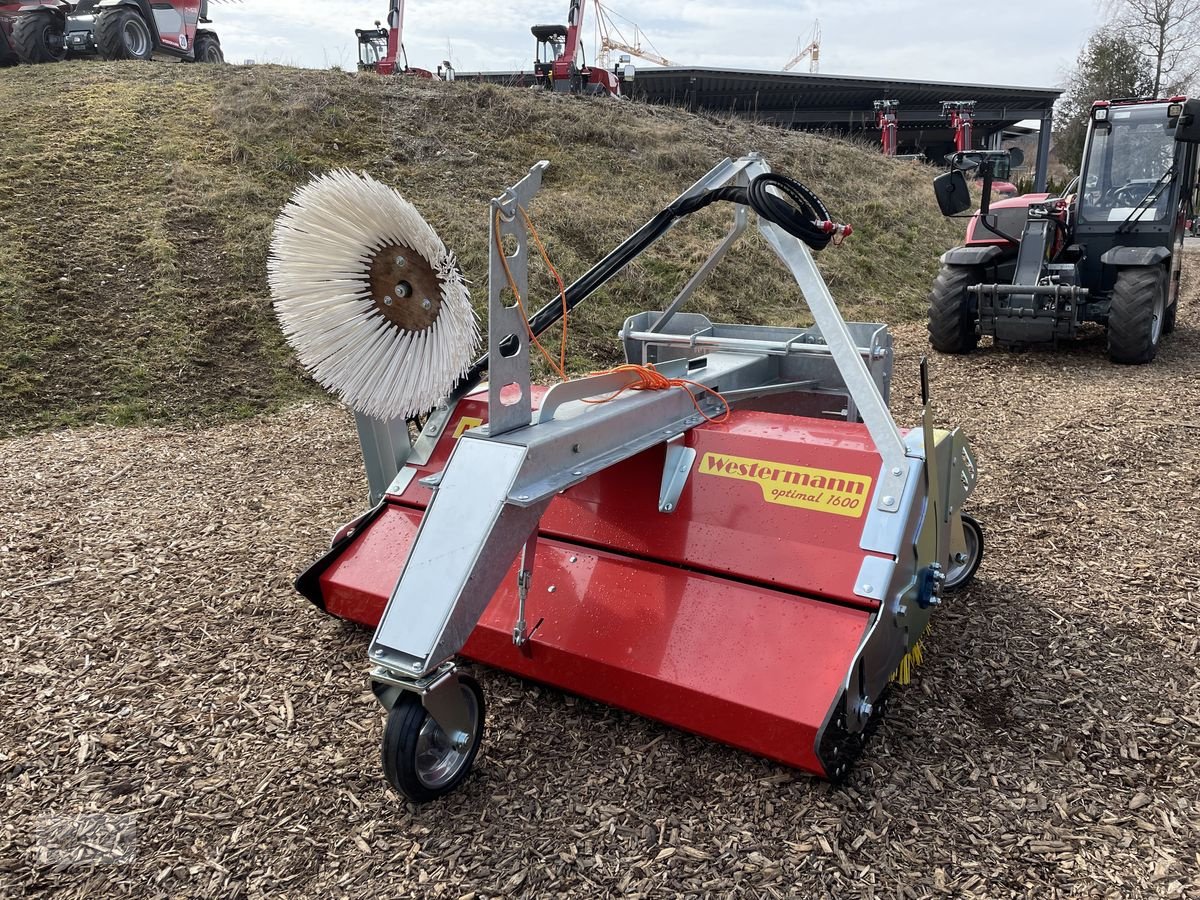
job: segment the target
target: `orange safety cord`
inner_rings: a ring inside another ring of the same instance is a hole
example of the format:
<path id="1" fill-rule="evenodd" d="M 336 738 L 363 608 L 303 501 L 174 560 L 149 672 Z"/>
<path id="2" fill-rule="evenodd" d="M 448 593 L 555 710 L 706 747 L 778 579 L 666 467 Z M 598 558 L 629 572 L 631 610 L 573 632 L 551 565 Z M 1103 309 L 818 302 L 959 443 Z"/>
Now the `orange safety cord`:
<path id="1" fill-rule="evenodd" d="M 495 211 L 494 230 L 495 242 L 509 286 L 514 296 L 531 340 L 543 356 L 553 372 L 566 382 L 565 358 L 568 330 L 568 308 L 563 279 L 553 264 L 532 221 L 523 207 L 518 204 L 517 208 L 526 224 L 544 262 L 557 283 L 563 305 L 562 327 L 559 359 L 557 364 L 538 339 L 529 322 L 529 316 L 508 264 L 500 233 L 500 209 Z M 688 392 L 697 411 L 707 422 L 720 423 L 728 419 L 731 409 L 729 402 L 718 392 L 696 381 L 680 378 L 667 378 L 652 365 L 624 364 L 609 370 L 591 373 L 597 375 L 628 372 L 637 376 L 636 380 L 604 398 L 583 400 L 589 403 L 603 403 L 612 401 L 628 390 L 664 390 L 676 387 L 694 387 L 717 398 L 725 407 L 724 412 L 716 416 L 710 416 L 701 408 L 695 393 Z"/>
<path id="2" fill-rule="evenodd" d="M 599 375 L 628 372 L 636 375 L 638 379 L 606 397 L 599 399 L 585 399 L 584 402 L 593 403 L 610 402 L 628 390 L 664 390 L 674 387 L 683 387 L 692 386 L 717 398 L 725 407 L 724 412 L 714 416 L 708 415 L 700 406 L 695 395 L 689 390 L 693 404 L 700 415 L 708 422 L 721 423 L 728 419 L 731 409 L 729 402 L 718 392 L 701 383 L 692 380 L 680 378 L 669 378 L 657 370 L 653 365 L 623 364 L 612 369 L 590 374 Z"/>
<path id="3" fill-rule="evenodd" d="M 529 324 L 529 316 L 508 264 L 500 233 L 500 209 L 495 210 L 494 230 L 495 242 L 509 286 L 514 296 L 531 340 L 545 359 L 553 372 L 562 380 L 567 380 L 565 369 L 565 356 L 568 328 L 568 310 L 564 283 L 559 273 L 552 263 L 536 229 L 524 208 L 518 204 L 518 208 L 544 261 L 558 284 L 563 305 L 562 329 L 560 343 L 560 356 L 557 364 L 541 343 Z"/>

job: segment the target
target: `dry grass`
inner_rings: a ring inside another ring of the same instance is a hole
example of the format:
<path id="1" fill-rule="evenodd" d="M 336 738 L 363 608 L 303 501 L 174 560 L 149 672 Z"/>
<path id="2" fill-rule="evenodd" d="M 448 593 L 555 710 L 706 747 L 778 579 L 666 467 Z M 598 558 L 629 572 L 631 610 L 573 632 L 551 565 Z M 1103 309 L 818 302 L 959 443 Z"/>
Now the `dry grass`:
<path id="1" fill-rule="evenodd" d="M 0 128 L 6 154 L 0 173 L 0 433 L 87 422 L 209 421 L 254 414 L 316 393 L 291 360 L 270 316 L 265 280 L 266 247 L 273 218 L 292 190 L 312 172 L 342 165 L 371 171 L 411 197 L 461 258 L 466 275 L 482 287 L 486 270 L 486 203 L 541 157 L 553 164 L 533 212 L 564 275 L 575 277 L 721 157 L 760 148 L 777 168 L 810 183 L 857 232 L 845 247 L 821 257 L 827 276 L 855 316 L 896 321 L 918 317 L 940 253 L 960 232 L 936 214 L 926 172 L 913 164 L 882 160 L 869 148 L 732 121 L 703 119 L 675 110 L 535 93 L 489 85 L 443 84 L 271 67 L 229 68 L 82 63 L 8 70 L 0 81 Z M 724 227 L 726 209 L 681 228 L 576 318 L 573 367 L 577 372 L 613 360 L 613 336 L 625 314 L 659 304 L 694 268 Z M 697 302 L 722 317 L 784 323 L 800 318 L 798 294 L 757 238 L 749 250 L 721 268 Z"/>
<path id="2" fill-rule="evenodd" d="M 364 686 L 366 633 L 322 616 L 293 592 L 289 579 L 321 550 L 332 528 L 360 510 L 364 490 L 351 423 L 325 401 L 241 424 L 206 429 L 89 427 L 4 441 L 0 500 L 7 511 L 0 552 L 0 780 L 5 816 L 0 837 L 0 892 L 16 896 L 286 897 L 715 896 L 837 898 L 1200 898 L 1200 583 L 1191 549 L 1199 527 L 1200 319 L 1191 288 L 1179 328 L 1150 368 L 1112 367 L 1098 339 L 1055 352 L 932 359 L 941 420 L 965 424 L 980 454 L 983 476 L 972 510 L 986 525 L 987 557 L 974 585 L 935 616 L 927 663 L 896 701 L 850 784 L 840 789 L 678 731 L 488 671 L 481 673 L 491 704 L 485 745 L 473 776 L 449 800 L 412 809 L 386 788 L 377 759 L 382 715 Z M 912 324 L 898 329 L 900 355 L 895 391 L 901 422 L 913 422 L 923 329 Z"/>

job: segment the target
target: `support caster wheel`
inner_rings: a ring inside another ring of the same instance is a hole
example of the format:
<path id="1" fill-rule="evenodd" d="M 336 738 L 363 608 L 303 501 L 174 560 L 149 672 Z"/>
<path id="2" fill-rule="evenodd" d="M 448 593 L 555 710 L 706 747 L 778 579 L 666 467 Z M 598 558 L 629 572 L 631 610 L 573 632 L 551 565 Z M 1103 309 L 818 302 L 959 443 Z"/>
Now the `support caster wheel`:
<path id="1" fill-rule="evenodd" d="M 457 787 L 467 776 L 479 749 L 483 733 L 485 706 L 482 690 L 475 679 L 461 674 L 458 681 L 470 729 L 452 738 L 426 710 L 419 695 L 407 691 L 401 694 L 388 714 L 382 745 L 382 761 L 385 774 L 391 786 L 415 803 L 425 803 L 446 795 Z"/>
<path id="2" fill-rule="evenodd" d="M 967 548 L 961 559 L 952 558 L 943 586 L 944 591 L 952 592 L 963 588 L 972 580 L 983 558 L 984 544 L 982 528 L 979 522 L 970 515 L 962 514 L 961 519 Z"/>

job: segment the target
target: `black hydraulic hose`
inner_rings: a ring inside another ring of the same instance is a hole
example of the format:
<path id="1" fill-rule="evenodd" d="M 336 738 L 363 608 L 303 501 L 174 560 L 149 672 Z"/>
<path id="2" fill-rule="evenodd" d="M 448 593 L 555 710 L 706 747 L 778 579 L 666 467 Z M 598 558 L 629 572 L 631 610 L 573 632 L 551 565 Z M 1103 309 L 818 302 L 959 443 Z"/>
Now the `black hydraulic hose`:
<path id="1" fill-rule="evenodd" d="M 834 225 L 822 200 L 801 182 L 776 173 L 764 173 L 753 179 L 748 187 L 726 186 L 691 197 L 678 199 L 657 214 L 565 290 L 565 312 L 569 312 L 602 286 L 665 233 L 677 221 L 718 201 L 731 202 L 750 206 L 760 217 L 776 224 L 818 252 L 830 244 L 835 233 L 850 234 L 849 226 Z M 564 316 L 564 297 L 556 297 L 543 305 L 529 320 L 529 326 L 534 335 L 540 335 Z M 484 353 L 460 378 L 451 392 L 453 396 L 462 396 L 479 384 L 488 368 L 488 354 Z M 501 347 L 508 351 L 517 340 L 515 336 L 501 343 Z M 784 197 L 771 193 L 768 188 L 776 188 Z"/>

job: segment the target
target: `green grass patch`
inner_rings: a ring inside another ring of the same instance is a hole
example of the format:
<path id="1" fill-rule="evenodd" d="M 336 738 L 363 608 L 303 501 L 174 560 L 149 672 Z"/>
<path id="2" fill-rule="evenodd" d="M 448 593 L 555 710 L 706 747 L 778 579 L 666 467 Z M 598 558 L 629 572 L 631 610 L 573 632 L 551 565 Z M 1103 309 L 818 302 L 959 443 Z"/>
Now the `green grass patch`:
<path id="1" fill-rule="evenodd" d="M 274 217 L 291 192 L 313 173 L 339 166 L 371 172 L 410 198 L 457 253 L 481 312 L 486 304 L 487 202 L 543 157 L 552 163 L 532 214 L 561 273 L 572 280 L 722 157 L 760 149 L 775 168 L 808 183 L 856 233 L 843 247 L 822 252 L 818 261 L 847 317 L 895 322 L 920 317 L 939 254 L 959 233 L 934 207 L 927 168 L 880 158 L 872 147 L 676 110 L 462 83 L 449 84 L 271 67 L 211 67 L 79 62 L 8 70 L 0 83 L 0 133 L 5 135 L 6 158 L 0 169 L 0 429 L 4 433 L 87 423 L 204 422 L 254 415 L 320 392 L 296 365 L 274 324 L 266 282 L 266 256 Z M 711 210 L 680 227 L 572 317 L 568 360 L 573 372 L 587 371 L 618 361 L 616 331 L 627 314 L 665 304 L 728 228 L 728 210 Z M 717 320 L 801 324 L 809 321 L 797 289 L 762 241 L 750 234 L 695 295 L 693 308 Z M 553 292 L 547 274 L 534 273 L 535 297 L 549 300 Z"/>

